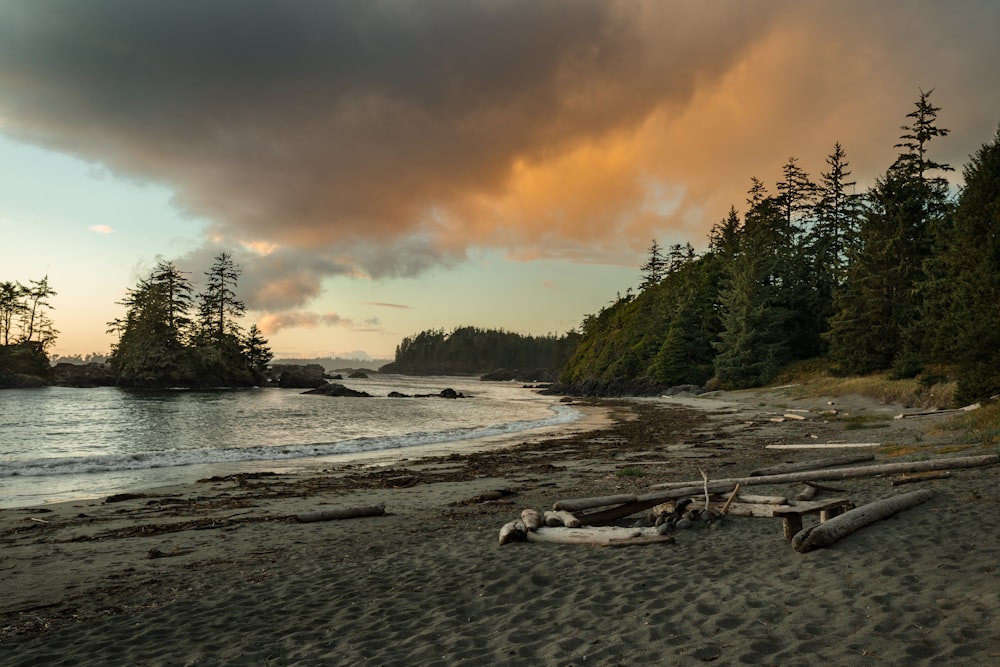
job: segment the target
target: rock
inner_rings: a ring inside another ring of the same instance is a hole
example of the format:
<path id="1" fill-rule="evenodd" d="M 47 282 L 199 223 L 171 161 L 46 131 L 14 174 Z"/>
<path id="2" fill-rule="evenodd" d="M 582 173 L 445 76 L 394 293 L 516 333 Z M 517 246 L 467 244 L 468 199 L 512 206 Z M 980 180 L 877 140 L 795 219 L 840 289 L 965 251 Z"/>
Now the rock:
<path id="1" fill-rule="evenodd" d="M 391 391 L 387 396 L 391 398 L 411 398 L 412 396 L 395 391 Z"/>
<path id="2" fill-rule="evenodd" d="M 358 391 L 350 389 L 338 383 L 325 383 L 325 384 L 305 392 L 302 394 L 313 394 L 337 397 L 372 397 L 366 392 Z"/>
<path id="3" fill-rule="evenodd" d="M 367 379 L 369 376 L 365 372 L 358 370 L 351 372 L 348 376 L 349 379 Z"/>
<path id="4" fill-rule="evenodd" d="M 451 399 L 464 398 L 464 395 L 458 392 L 451 388 L 446 388 L 440 392 L 439 396 L 443 398 Z"/>

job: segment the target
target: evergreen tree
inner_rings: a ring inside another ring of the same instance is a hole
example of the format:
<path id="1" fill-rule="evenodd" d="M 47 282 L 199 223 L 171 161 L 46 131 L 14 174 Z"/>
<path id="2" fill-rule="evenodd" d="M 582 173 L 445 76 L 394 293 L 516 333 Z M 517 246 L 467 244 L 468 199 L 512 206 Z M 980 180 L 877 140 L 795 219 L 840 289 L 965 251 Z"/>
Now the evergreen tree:
<path id="1" fill-rule="evenodd" d="M 216 256 L 213 265 L 205 274 L 207 279 L 205 287 L 199 296 L 199 323 L 200 343 L 205 344 L 223 345 L 239 339 L 242 333 L 238 320 L 243 317 L 246 311 L 246 306 L 236 295 L 237 282 L 241 272 L 234 263 L 230 254 L 223 252 Z"/>
<path id="2" fill-rule="evenodd" d="M 914 121 L 903 127 L 902 142 L 896 145 L 903 150 L 886 173 L 869 192 L 869 207 L 859 231 L 859 247 L 848 271 L 846 281 L 835 301 L 836 315 L 832 318 L 829 338 L 831 358 L 842 372 L 863 373 L 893 367 L 899 376 L 911 376 L 919 372 L 918 355 L 924 344 L 918 295 L 924 281 L 923 266 L 931 254 L 932 228 L 947 215 L 947 180 L 930 174 L 929 170 L 948 170 L 949 166 L 931 161 L 927 156 L 927 144 L 934 137 L 946 135 L 948 131 L 935 126 L 937 109 L 929 103 L 929 94 L 922 91 L 915 110 L 906 116 Z"/>
<path id="3" fill-rule="evenodd" d="M 657 241 L 653 239 L 647 251 L 647 260 L 640 268 L 643 277 L 640 286 L 640 290 L 644 290 L 659 283 L 665 274 L 667 268 L 667 264 L 661 247 Z"/>
<path id="4" fill-rule="evenodd" d="M 757 386 L 773 379 L 781 365 L 792 357 L 791 309 L 787 306 L 789 279 L 795 272 L 792 262 L 794 247 L 792 228 L 788 225 L 779 199 L 769 196 L 759 180 L 754 177 L 747 201 L 749 206 L 739 244 L 740 250 L 730 263 L 728 282 L 721 295 L 722 315 L 722 332 L 716 345 L 715 374 L 725 386 L 742 387 Z"/>
<path id="5" fill-rule="evenodd" d="M 830 319 L 835 313 L 834 294 L 843 287 L 849 260 L 857 251 L 858 231 L 864 211 L 864 197 L 852 191 L 856 183 L 851 180 L 845 151 L 838 142 L 826 160 L 830 170 L 822 173 L 814 213 L 814 222 L 808 233 L 806 243 L 811 270 L 812 302 L 808 307 L 809 312 L 814 313 L 817 333 L 821 335 L 828 331 Z"/>
<path id="6" fill-rule="evenodd" d="M 13 330 L 14 323 L 20 320 L 25 307 L 23 298 L 26 289 L 19 283 L 12 281 L 0 282 L 0 345 L 10 345 L 14 343 Z"/>
<path id="7" fill-rule="evenodd" d="M 21 294 L 24 302 L 19 309 L 21 316 L 21 342 L 37 342 L 43 350 L 48 349 L 55 341 L 58 332 L 54 329 L 53 324 L 48 315 L 48 311 L 51 307 L 48 298 L 57 294 L 49 285 L 47 275 L 39 280 L 29 280 L 30 286 L 25 289 L 22 285 Z"/>
<path id="8" fill-rule="evenodd" d="M 261 332 L 257 325 L 252 324 L 244 341 L 244 354 L 247 362 L 254 373 L 263 373 L 273 358 L 273 354 Z"/>
<path id="9" fill-rule="evenodd" d="M 128 292 L 123 304 L 126 308 L 126 317 L 110 323 L 112 329 L 119 332 L 119 341 L 113 347 L 109 362 L 123 386 L 166 386 L 187 384 L 190 379 L 186 374 L 188 330 L 191 322 L 187 314 L 191 304 L 192 286 L 186 277 L 173 263 L 160 261 L 149 276 Z"/>
<path id="10" fill-rule="evenodd" d="M 938 303 L 945 305 L 938 311 L 942 316 L 935 322 L 943 338 L 954 342 L 950 347 L 951 358 L 959 364 L 958 402 L 968 403 L 1000 393 L 1000 282 L 997 277 L 1000 273 L 1000 127 L 990 142 L 983 145 L 970 160 L 963 170 L 965 184 L 954 213 L 949 246 L 942 258 L 945 279 L 941 284 L 943 289 Z"/>

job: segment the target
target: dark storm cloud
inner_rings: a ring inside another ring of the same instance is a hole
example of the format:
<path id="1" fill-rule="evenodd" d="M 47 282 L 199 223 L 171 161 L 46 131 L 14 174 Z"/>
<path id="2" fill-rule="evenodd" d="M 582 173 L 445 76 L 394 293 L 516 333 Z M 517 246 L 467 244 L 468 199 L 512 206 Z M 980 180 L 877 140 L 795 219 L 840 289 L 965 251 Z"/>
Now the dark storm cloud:
<path id="1" fill-rule="evenodd" d="M 935 88 L 944 126 L 967 128 L 967 138 L 948 144 L 955 165 L 993 134 L 999 106 L 997 4 L 989 2 L 683 2 L 667 0 L 427 0 L 368 2 L 241 0 L 0 0 L 0 132 L 104 164 L 121 176 L 159 181 L 174 189 L 177 207 L 212 221 L 211 244 L 258 249 L 243 261 L 248 301 L 256 308 L 300 306 L 322 290 L 322 277 L 336 275 L 399 276 L 463 262 L 472 245 L 505 247 L 512 256 L 602 261 L 622 247 L 641 253 L 650 237 L 672 228 L 694 242 L 742 196 L 750 176 L 777 172 L 788 155 L 797 155 L 816 172 L 835 141 L 842 141 L 861 180 L 887 165 L 897 133 L 920 87 Z"/>
<path id="2" fill-rule="evenodd" d="M 694 90 L 696 79 L 723 70 L 748 37 L 754 13 L 726 3 L 712 12 L 658 8 L 658 3 L 565 0 L 338 2 L 237 0 L 149 2 L 126 0 L 42 0 L 4 4 L 0 10 L 0 115 L 6 134 L 105 163 L 118 173 L 163 182 L 174 188 L 178 206 L 212 220 L 223 238 L 273 242 L 302 249 L 338 244 L 361 248 L 360 268 L 375 275 L 412 274 L 440 261 L 462 260 L 461 221 L 433 219 L 456 201 L 501 193 L 515 160 L 545 160 L 584 139 L 628 128 L 646 116 L 664 97 L 683 102 Z M 718 31 L 710 42 L 694 38 L 691 21 Z M 656 45 L 641 31 L 648 21 L 661 23 Z"/>

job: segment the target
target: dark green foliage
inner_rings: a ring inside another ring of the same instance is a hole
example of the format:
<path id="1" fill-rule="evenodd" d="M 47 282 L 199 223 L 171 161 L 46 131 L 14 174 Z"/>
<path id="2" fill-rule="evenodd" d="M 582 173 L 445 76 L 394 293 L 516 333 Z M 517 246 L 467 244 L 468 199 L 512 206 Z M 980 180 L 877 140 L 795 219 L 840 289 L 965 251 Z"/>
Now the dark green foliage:
<path id="1" fill-rule="evenodd" d="M 929 281 L 925 269 L 933 255 L 933 229 L 941 229 L 948 214 L 947 183 L 942 177 L 929 175 L 929 170 L 946 170 L 951 168 L 927 158 L 927 144 L 932 138 L 948 134 L 935 125 L 937 108 L 929 104 L 929 93 L 922 93 L 914 111 L 908 115 L 913 124 L 905 126 L 899 147 L 905 149 L 868 194 L 869 208 L 859 231 L 859 242 L 846 275 L 846 280 L 835 302 L 837 312 L 831 319 L 829 338 L 831 359 L 843 373 L 864 373 L 893 367 L 898 376 L 912 376 L 919 371 L 919 354 L 927 348 L 926 327 L 921 321 L 922 308 L 921 293 Z"/>
<path id="2" fill-rule="evenodd" d="M 254 326 L 252 338 L 244 339 L 235 320 L 246 309 L 235 297 L 235 286 L 238 273 L 226 254 L 221 254 L 208 274 L 208 287 L 198 298 L 199 321 L 193 322 L 188 315 L 194 302 L 193 288 L 186 275 L 170 262 L 160 262 L 149 277 L 130 290 L 123 304 L 126 308 L 126 317 L 111 323 L 112 330 L 119 334 L 119 341 L 113 348 L 109 363 L 123 387 L 200 387 L 249 386 L 261 381 L 260 373 L 271 357 L 266 343 Z"/>
<path id="3" fill-rule="evenodd" d="M 563 365 L 570 349 L 574 348 L 578 337 L 575 333 L 564 336 L 529 336 L 498 330 L 482 329 L 474 327 L 460 327 L 447 334 L 444 330 L 427 330 L 403 339 L 396 349 L 394 362 L 382 367 L 379 371 L 409 374 L 484 374 L 500 369 L 518 370 L 528 372 L 543 370 L 553 373 Z"/>
<path id="4" fill-rule="evenodd" d="M 940 267 L 943 279 L 936 284 L 936 303 L 940 305 L 938 325 L 942 337 L 953 342 L 949 345 L 939 344 L 938 349 L 945 348 L 959 365 L 959 386 L 957 400 L 966 403 L 1000 393 L 1000 127 L 990 142 L 982 146 L 970 160 L 963 172 L 965 182 L 949 230 L 949 244 L 942 256 Z"/>
<path id="5" fill-rule="evenodd" d="M 608 384 L 620 380 L 644 379 L 662 385 L 702 384 L 710 377 L 714 353 L 711 343 L 719 333 L 718 294 L 721 272 L 719 257 L 709 254 L 702 257 L 691 258 L 669 273 L 656 285 L 631 298 L 619 299 L 596 315 L 585 317 L 579 346 L 564 367 L 560 378 L 563 382 Z"/>

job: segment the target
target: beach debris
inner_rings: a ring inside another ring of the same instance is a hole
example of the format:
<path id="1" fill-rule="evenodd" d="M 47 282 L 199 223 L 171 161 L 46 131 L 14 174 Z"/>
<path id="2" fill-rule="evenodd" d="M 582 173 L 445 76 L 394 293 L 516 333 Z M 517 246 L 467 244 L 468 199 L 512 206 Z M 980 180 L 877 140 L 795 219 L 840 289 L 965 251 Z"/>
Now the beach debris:
<path id="1" fill-rule="evenodd" d="M 815 526 L 801 530 L 792 537 L 792 546 L 797 552 L 804 553 L 830 545 L 862 528 L 933 498 L 934 492 L 928 488 L 919 490 L 880 500 L 852 509 Z"/>
<path id="2" fill-rule="evenodd" d="M 452 505 L 473 505 L 500 500 L 508 496 L 516 495 L 516 491 L 508 489 L 495 489 L 478 494 L 468 499 L 452 503 Z"/>
<path id="3" fill-rule="evenodd" d="M 801 491 L 796 495 L 795 500 L 800 501 L 806 501 L 810 500 L 814 497 L 818 490 L 816 486 L 808 484 L 806 484 L 802 491 Z"/>
<path id="4" fill-rule="evenodd" d="M 302 512 L 294 515 L 295 520 L 301 523 L 364 517 L 379 516 L 385 514 L 385 508 L 384 503 L 380 505 L 343 508 Z"/>

